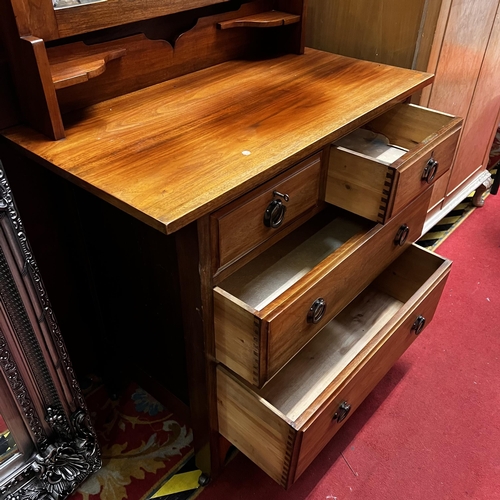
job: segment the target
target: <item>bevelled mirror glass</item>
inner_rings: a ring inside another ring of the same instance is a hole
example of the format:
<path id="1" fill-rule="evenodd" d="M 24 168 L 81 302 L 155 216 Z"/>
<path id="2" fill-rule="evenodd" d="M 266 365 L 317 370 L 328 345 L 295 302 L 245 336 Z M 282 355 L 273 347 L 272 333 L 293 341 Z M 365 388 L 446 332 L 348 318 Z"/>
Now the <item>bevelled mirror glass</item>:
<path id="1" fill-rule="evenodd" d="M 0 498 L 7 500 L 63 500 L 91 474 L 100 467 L 100 452 L 83 397 L 75 377 L 71 363 L 30 247 L 2 166 L 0 162 Z"/>

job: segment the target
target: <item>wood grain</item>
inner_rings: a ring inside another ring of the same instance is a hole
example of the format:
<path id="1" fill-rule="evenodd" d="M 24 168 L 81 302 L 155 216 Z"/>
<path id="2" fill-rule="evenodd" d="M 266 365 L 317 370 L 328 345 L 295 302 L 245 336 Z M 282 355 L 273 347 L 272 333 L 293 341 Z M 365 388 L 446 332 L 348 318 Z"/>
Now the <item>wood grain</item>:
<path id="1" fill-rule="evenodd" d="M 436 205 L 441 203 L 444 199 L 451 171 L 449 170 L 433 183 L 433 189 L 431 199 L 429 205 L 429 211 L 431 211 Z"/>
<path id="2" fill-rule="evenodd" d="M 18 49 L 18 55 L 23 58 L 24 63 L 17 73 L 16 85 L 20 94 L 20 103 L 24 117 L 32 126 L 54 140 L 58 140 L 65 137 L 64 127 L 56 96 L 49 64 L 43 40 L 32 36 L 21 37 Z"/>
<path id="3" fill-rule="evenodd" d="M 342 401 L 348 401 L 354 411 L 395 362 L 417 337 L 411 330 L 416 317 L 421 314 L 430 322 L 444 287 L 451 263 L 422 249 L 411 247 L 377 279 L 377 285 L 370 287 L 344 310 L 317 336 L 274 378 L 261 390 L 253 391 L 222 367 L 218 368 L 218 397 L 220 430 L 224 435 L 280 484 L 289 486 L 296 480 L 343 424 L 331 420 Z M 418 262 L 414 270 L 407 262 Z M 290 465 L 296 463 L 296 472 Z"/>
<path id="4" fill-rule="evenodd" d="M 216 359 L 254 385 L 258 386 L 260 382 L 260 351 L 259 347 L 260 341 L 260 325 L 255 316 L 256 311 L 218 287 L 215 287 L 214 294 L 215 352 Z M 230 331 L 226 327 L 231 324 Z"/>
<path id="5" fill-rule="evenodd" d="M 235 275 L 226 283 L 215 289 L 215 308 L 216 337 L 226 364 L 239 375 L 259 388 L 272 377 L 312 338 L 413 241 L 420 236 L 430 196 L 430 190 L 384 226 L 379 225 L 355 235 L 292 285 L 288 284 L 281 293 L 258 312 L 250 304 L 263 299 L 247 296 L 244 303 L 241 297 L 244 292 L 237 293 L 238 287 L 233 284 L 239 275 Z M 327 303 L 325 315 L 318 324 L 307 323 L 307 314 L 311 305 L 317 297 L 322 297 Z M 394 245 L 395 234 L 404 222 L 411 228 L 407 243 L 403 246 Z M 241 274 L 244 281 L 255 286 L 247 269 Z M 259 288 L 266 288 L 259 280 Z M 267 274 L 273 276 L 271 267 Z M 261 349 L 262 344 L 268 349 Z"/>
<path id="6" fill-rule="evenodd" d="M 268 378 L 272 377 L 286 362 L 332 318 L 356 296 L 389 264 L 420 236 L 431 192 L 427 191 L 383 227 L 377 226 L 361 241 L 346 252 L 337 252 L 318 266 L 302 280 L 261 312 L 262 319 L 269 324 L 268 341 Z M 327 302 L 327 310 L 322 320 L 316 325 L 307 324 L 307 313 L 312 303 L 320 296 Z M 402 224 L 406 224 L 411 228 L 407 241 L 402 247 L 394 244 L 395 235 Z M 372 258 L 377 254 L 377 259 Z"/>
<path id="7" fill-rule="evenodd" d="M 171 14 L 183 11 L 229 1 L 230 0 L 171 0 L 167 2 L 160 0 L 149 0 L 146 9 L 141 2 L 128 2 L 124 0 L 107 0 L 106 2 L 91 4 L 87 4 L 77 8 L 55 10 L 58 29 L 58 35 L 62 38 L 132 22 Z"/>
<path id="8" fill-rule="evenodd" d="M 8 1 L 4 0 L 0 5 L 2 12 L 0 19 L 0 27 L 3 37 L 5 53 L 9 60 L 19 105 L 23 120 L 39 131 L 53 139 L 59 139 L 64 137 L 64 130 L 55 92 L 51 78 L 50 70 L 43 39 L 29 35 L 19 38 L 12 7 Z M 26 7 L 22 1 L 17 7 Z M 15 65 L 14 61 L 20 63 Z"/>
<path id="9" fill-rule="evenodd" d="M 15 20 L 17 27 L 17 33 L 18 37 L 29 36 L 34 36 L 46 40 L 50 40 L 58 37 L 58 29 L 55 12 L 51 0 L 14 0 L 10 2 L 4 0 L 5 3 L 9 3 L 12 7 L 15 16 Z"/>
<path id="10" fill-rule="evenodd" d="M 328 176 L 326 201 L 375 221 L 384 222 L 399 212 L 428 187 L 428 182 L 421 180 L 424 169 L 431 157 L 439 163 L 434 182 L 450 169 L 459 137 L 462 120 L 449 115 L 413 105 L 400 104 L 363 126 L 368 130 L 381 134 L 388 139 L 389 143 L 410 150 L 390 165 L 374 158 L 340 147 L 332 147 Z"/>
<path id="11" fill-rule="evenodd" d="M 214 238 L 216 236 L 218 261 L 216 269 L 227 265 L 273 236 L 285 228 L 297 218 L 318 205 L 320 196 L 321 164 L 321 153 L 318 153 L 277 178 L 250 193 L 211 215 L 214 227 Z M 286 208 L 283 222 L 278 228 L 267 227 L 264 223 L 264 214 L 270 202 L 279 198 Z M 289 202 L 272 193 L 277 192 L 289 196 Z"/>
<path id="12" fill-rule="evenodd" d="M 421 38 L 421 25 L 426 22 L 425 0 L 352 0 L 348 2 L 341 0 L 309 0 L 307 10 L 307 21 L 306 36 L 308 46 L 352 57 L 409 68 L 413 67 L 414 60 L 419 52 L 419 42 Z M 432 33 L 433 29 L 428 29 L 426 34 Z"/>
<path id="13" fill-rule="evenodd" d="M 432 318 L 440 297 L 443 291 L 449 271 L 449 262 L 443 264 L 443 269 L 436 272 L 432 283 L 428 284 L 427 289 L 416 291 L 416 297 L 399 312 L 396 316 L 380 333 L 379 339 L 367 348 L 372 352 L 361 362 L 354 363 L 351 373 L 342 380 L 346 383 L 331 399 L 324 409 L 313 414 L 312 421 L 304 425 L 302 442 L 295 480 L 304 472 L 307 467 L 334 435 L 336 434 L 357 408 L 417 337 L 410 329 L 418 315 L 423 315 L 429 322 Z M 339 424 L 331 418 L 343 401 L 347 401 L 351 406 L 350 415 Z M 404 322 L 400 319 L 404 313 Z"/>
<path id="14" fill-rule="evenodd" d="M 332 146 L 325 199 L 329 203 L 340 207 L 373 221 L 384 222 L 388 199 L 388 195 L 391 191 L 392 179 L 393 174 L 388 166 L 362 154 L 339 147 Z"/>
<path id="15" fill-rule="evenodd" d="M 360 61 L 308 49 L 303 56 L 288 55 L 265 61 L 235 61 L 222 64 L 99 104 L 65 117 L 67 140 L 55 143 L 25 127 L 11 129 L 4 136 L 39 158 L 49 168 L 161 231 L 170 233 L 233 200 L 391 107 L 431 81 L 432 75 Z"/>
<path id="16" fill-rule="evenodd" d="M 246 27 L 255 28 L 269 28 L 283 26 L 300 22 L 300 16 L 278 11 L 269 11 L 250 16 L 230 20 L 218 23 L 218 27 L 221 29 L 225 29 Z"/>
<path id="17" fill-rule="evenodd" d="M 108 67 L 107 71 L 96 80 L 92 80 L 75 89 L 69 88 L 57 91 L 62 113 L 92 105 L 105 100 L 163 82 L 167 80 L 233 59 L 256 57 L 262 47 L 254 30 L 218 30 L 216 23 L 233 18 L 238 15 L 249 15 L 268 9 L 271 4 L 270 0 L 259 0 L 242 5 L 238 11 L 213 15 L 200 18 L 193 27 L 173 40 L 167 41 L 161 38 L 150 39 L 140 31 L 147 29 L 143 24 L 137 25 L 137 34 L 122 36 L 114 40 L 88 45 L 76 43 L 49 48 L 49 57 L 52 58 L 52 52 L 56 51 L 59 61 L 96 53 L 103 50 L 127 49 L 127 56 Z M 166 20 L 161 19 L 148 24 L 153 33 L 163 33 L 162 23 Z M 149 62 L 146 66 L 142 63 L 145 59 Z"/>
<path id="18" fill-rule="evenodd" d="M 498 82 L 499 73 L 498 62 L 500 58 L 500 11 L 497 11 L 490 37 L 476 85 L 466 122 L 447 189 L 447 194 L 451 193 L 456 189 L 472 174 L 478 169 L 487 167 L 492 142 L 498 126 L 498 115 L 500 108 L 500 88 Z"/>
<path id="19" fill-rule="evenodd" d="M 224 436 L 276 481 L 284 486 L 287 486 L 288 472 L 286 467 L 287 457 L 291 455 L 296 433 L 287 420 L 282 414 L 264 401 L 260 401 L 257 395 L 237 381 L 237 379 L 226 370 L 219 366 L 217 373 L 217 392 L 219 432 Z"/>
<path id="20" fill-rule="evenodd" d="M 481 67 L 484 55 L 495 17 L 498 4 L 498 0 L 488 0 L 473 3 L 463 0 L 456 0 L 452 2 L 449 12 L 441 11 L 446 20 L 446 29 L 441 47 L 437 45 L 432 51 L 438 51 L 439 55 L 436 71 L 436 76 L 427 105 L 431 107 L 460 117 L 467 118 L 476 83 Z"/>
<path id="21" fill-rule="evenodd" d="M 85 82 L 102 74 L 106 69 L 107 63 L 113 60 L 123 57 L 126 53 L 126 49 L 122 48 L 105 50 L 89 55 L 82 55 L 81 57 L 70 59 L 66 57 L 55 58 L 51 60 L 50 51 L 48 53 L 52 80 L 55 89 L 59 89 Z"/>

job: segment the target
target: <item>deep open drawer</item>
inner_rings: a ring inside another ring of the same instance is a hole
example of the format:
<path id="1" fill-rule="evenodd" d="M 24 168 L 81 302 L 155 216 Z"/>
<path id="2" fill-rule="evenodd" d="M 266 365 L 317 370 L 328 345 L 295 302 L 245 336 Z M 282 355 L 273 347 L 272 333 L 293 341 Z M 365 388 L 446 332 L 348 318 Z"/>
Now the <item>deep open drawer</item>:
<path id="1" fill-rule="evenodd" d="M 325 200 L 330 203 L 372 220 L 384 223 L 402 210 L 405 206 L 439 178 L 449 169 L 452 163 L 460 131 L 462 120 L 440 112 L 409 104 L 398 104 L 389 111 L 333 144 L 331 149 Z"/>
<path id="2" fill-rule="evenodd" d="M 217 371 L 217 391 L 219 432 L 274 479 L 285 487 L 290 486 L 302 473 L 343 424 L 432 318 L 450 270 L 451 262 L 415 246 L 411 246 L 365 290 L 339 314 L 281 371 L 261 390 L 254 389 L 219 364 Z"/>
<path id="3" fill-rule="evenodd" d="M 322 328 L 367 286 L 421 234 L 430 195 L 429 191 L 412 203 L 386 225 L 378 224 L 342 211 L 327 216 L 325 221 L 322 214 L 300 228 L 223 281 L 214 290 L 214 306 L 216 358 L 253 385 L 260 387 L 271 378 Z"/>

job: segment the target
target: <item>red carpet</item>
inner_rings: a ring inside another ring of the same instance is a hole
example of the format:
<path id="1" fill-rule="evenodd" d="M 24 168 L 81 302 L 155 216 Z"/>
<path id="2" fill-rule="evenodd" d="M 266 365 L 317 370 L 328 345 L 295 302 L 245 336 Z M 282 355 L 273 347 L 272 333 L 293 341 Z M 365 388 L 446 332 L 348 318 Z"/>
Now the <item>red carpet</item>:
<path id="1" fill-rule="evenodd" d="M 293 487 L 286 492 L 240 454 L 229 464 L 221 476 L 204 490 L 196 500 L 304 500 L 424 500 L 500 500 L 500 196 L 489 196 L 483 208 L 475 211 L 436 251 L 455 261 L 443 296 L 433 321 L 394 367 Z"/>

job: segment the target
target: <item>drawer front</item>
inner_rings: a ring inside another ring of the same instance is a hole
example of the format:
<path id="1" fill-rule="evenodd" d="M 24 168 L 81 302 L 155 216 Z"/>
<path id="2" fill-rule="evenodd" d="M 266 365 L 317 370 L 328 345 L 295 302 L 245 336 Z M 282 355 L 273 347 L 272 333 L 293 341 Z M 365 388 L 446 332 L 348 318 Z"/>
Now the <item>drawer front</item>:
<path id="1" fill-rule="evenodd" d="M 374 350 L 373 355 L 358 365 L 348 378 L 344 386 L 332 399 L 329 405 L 315 417 L 312 421 L 304 430 L 296 472 L 295 479 L 299 477 L 350 416 L 380 381 L 393 365 L 418 336 L 413 328 L 419 317 L 425 318 L 425 326 L 431 321 L 444 288 L 448 274 L 444 274 L 439 281 L 430 285 L 421 298 L 408 312 L 400 326 L 396 326 Z M 346 416 L 342 418 L 345 413 L 343 409 L 347 403 L 350 409 Z"/>
<path id="2" fill-rule="evenodd" d="M 211 215 L 211 238 L 216 251 L 215 271 L 225 267 L 269 239 L 274 238 L 298 218 L 318 206 L 320 197 L 321 177 L 321 153 L 318 153 L 269 182 Z"/>
<path id="3" fill-rule="evenodd" d="M 329 256 L 309 273 L 260 311 L 255 310 L 218 287 L 214 290 L 214 306 L 216 359 L 256 387 L 261 387 L 271 378 L 342 309 L 362 291 L 385 268 L 413 242 L 420 236 L 425 219 L 431 191 L 430 189 L 386 225 L 377 225 L 367 233 L 359 236 L 356 242 L 343 251 L 342 247 Z M 319 303 L 319 298 L 325 306 L 322 316 L 311 323 L 310 310 L 313 304 Z M 395 241 L 403 226 L 410 228 L 405 242 L 401 246 Z"/>
<path id="4" fill-rule="evenodd" d="M 413 199 L 428 187 L 429 184 L 433 184 L 445 174 L 450 169 L 458 141 L 460 130 L 458 129 L 453 131 L 448 135 L 442 135 L 428 146 L 425 147 L 412 157 L 407 159 L 399 165 L 395 165 L 394 182 L 393 188 L 394 192 L 391 196 L 391 202 L 385 213 L 385 220 L 398 213 Z M 425 177 L 426 173 L 430 173 L 432 177 L 426 180 Z M 431 169 L 434 169 L 434 176 Z"/>
<path id="5" fill-rule="evenodd" d="M 389 164 L 376 158 L 374 154 L 363 153 L 363 147 L 359 146 L 361 139 L 342 141 L 332 146 L 329 163 L 325 200 L 329 203 L 333 204 L 374 221 L 384 223 L 401 211 L 405 206 L 437 180 L 451 168 L 463 120 L 431 110 L 411 105 L 399 105 L 364 126 L 365 132 L 382 134 L 390 144 L 394 144 L 408 150 L 403 156 Z"/>
<path id="6" fill-rule="evenodd" d="M 284 296 L 283 304 L 274 307 L 270 315 L 262 317 L 263 327 L 268 329 L 267 357 L 268 361 L 266 379 L 270 378 L 293 356 L 327 323 L 369 284 L 384 269 L 393 261 L 413 242 L 420 237 L 431 192 L 430 190 L 420 197 L 386 225 L 378 227 L 377 231 L 352 253 L 344 256 L 340 262 L 336 261 L 332 268 L 326 262 L 324 267 L 295 293 L 292 298 Z M 312 306 L 319 298 L 327 305 L 321 321 L 315 324 L 308 322 L 308 314 Z M 409 233 L 403 245 L 396 244 L 395 239 L 403 226 L 409 227 Z"/>

